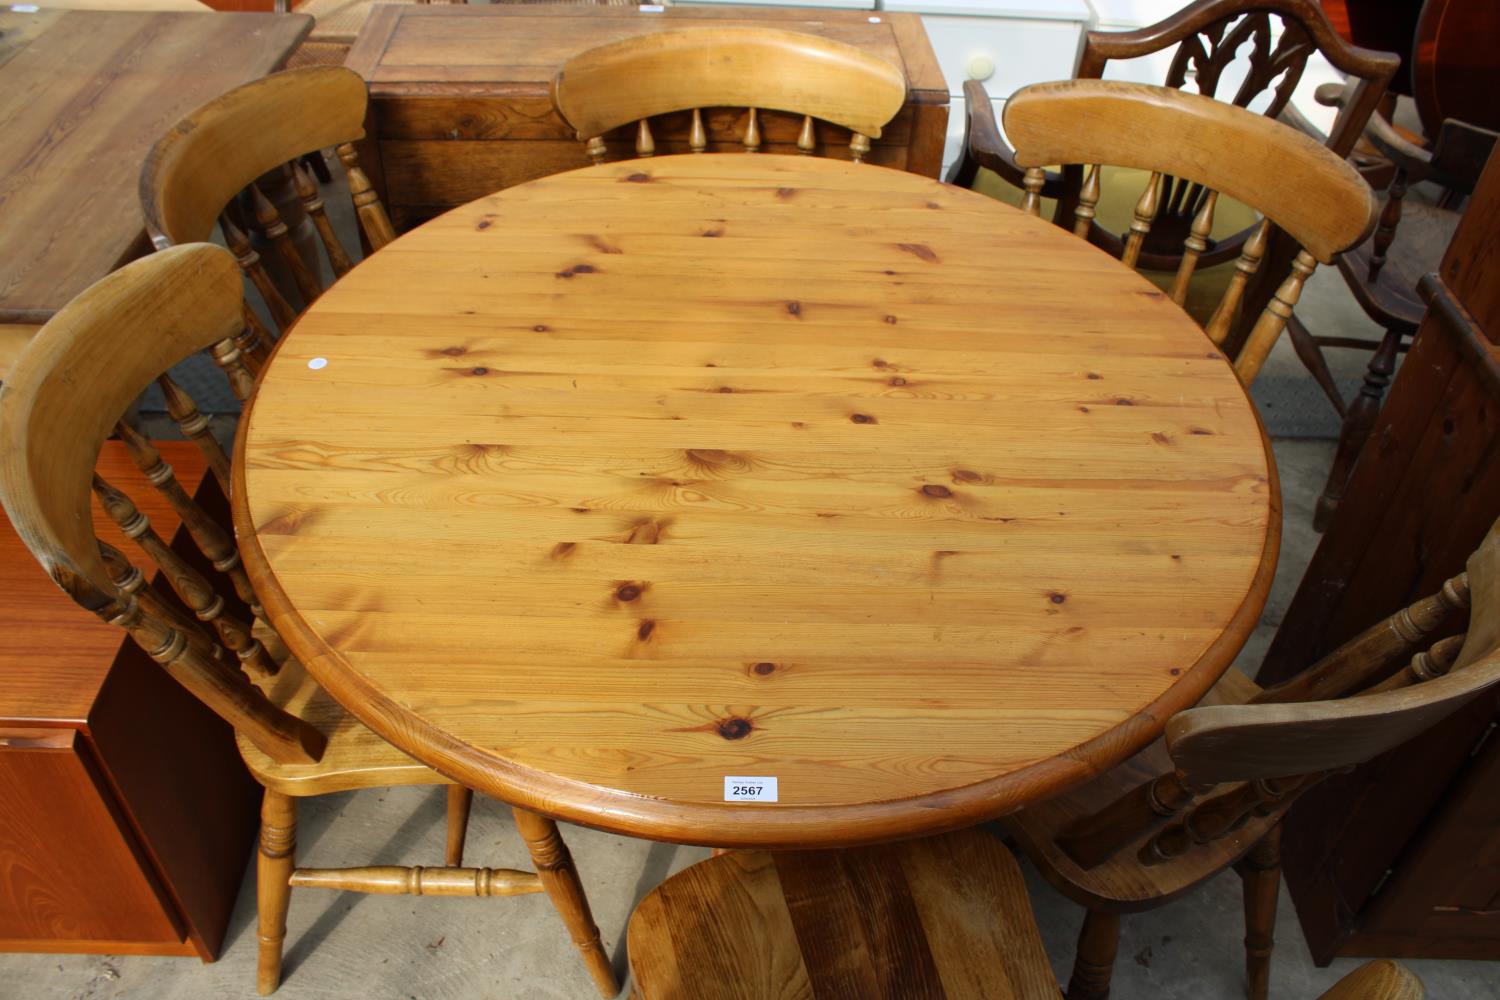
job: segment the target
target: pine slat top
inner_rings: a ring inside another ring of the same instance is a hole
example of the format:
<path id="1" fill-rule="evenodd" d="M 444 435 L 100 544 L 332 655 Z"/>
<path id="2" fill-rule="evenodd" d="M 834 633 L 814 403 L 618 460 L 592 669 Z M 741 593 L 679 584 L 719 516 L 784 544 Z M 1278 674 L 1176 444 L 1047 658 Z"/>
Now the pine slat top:
<path id="1" fill-rule="evenodd" d="M 1143 279 L 1072 235 L 975 194 L 903 172 L 813 158 L 729 154 L 667 157 L 593 167 L 532 182 L 461 207 L 395 241 L 326 292 L 282 343 L 242 429 L 236 515 L 247 563 L 274 621 L 321 682 L 361 719 L 410 754 L 484 792 L 564 818 L 638 835 L 724 845 L 843 843 L 958 826 L 1050 794 L 1135 751 L 1217 680 L 1255 624 L 1269 586 L 1279 538 L 1278 490 L 1257 417 L 1228 364 L 1186 315 Z M 777 803 L 725 803 L 726 776 L 777 777 Z"/>

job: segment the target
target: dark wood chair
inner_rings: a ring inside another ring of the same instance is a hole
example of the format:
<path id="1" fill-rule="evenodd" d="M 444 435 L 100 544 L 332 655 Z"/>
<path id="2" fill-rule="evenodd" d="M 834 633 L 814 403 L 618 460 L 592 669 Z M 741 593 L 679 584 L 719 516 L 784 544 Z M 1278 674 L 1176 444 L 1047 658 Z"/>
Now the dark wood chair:
<path id="1" fill-rule="evenodd" d="M 1446 582 L 1440 591 L 1377 624 L 1292 679 L 1264 690 L 1232 669 L 1201 704 L 1168 720 L 1165 739 L 1074 791 L 1027 808 L 1001 821 L 1051 884 L 1087 909 L 1068 995 L 1073 1000 L 1107 998 L 1122 914 L 1157 907 L 1233 866 L 1244 881 L 1248 991 L 1252 998 L 1266 997 L 1280 869 L 1279 823 L 1295 799 L 1321 780 L 1388 751 L 1434 726 L 1500 681 L 1500 527 L 1496 526 L 1469 560 L 1466 573 Z M 1431 642 L 1447 620 L 1473 606 L 1466 633 Z"/>
<path id="2" fill-rule="evenodd" d="M 1244 108 L 1269 94 L 1263 115 L 1282 119 L 1313 136 L 1340 157 L 1348 156 L 1400 63 L 1398 57 L 1353 46 L 1338 36 L 1315 0 L 1198 0 L 1157 24 L 1130 32 L 1087 32 L 1076 78 L 1100 79 L 1111 62 L 1139 58 L 1177 47 L 1164 84 L 1175 89 L 1187 88 Z M 1023 186 L 1023 170 L 996 125 L 988 93 L 978 81 L 967 81 L 964 88 L 967 114 L 965 141 L 947 181 L 970 187 L 982 165 L 1016 188 Z M 1206 195 L 1201 186 L 1167 175 L 1155 204 L 1152 230 L 1140 250 L 1139 266 L 1152 271 L 1178 271 L 1184 246 Z M 1351 79 L 1351 95 L 1326 138 L 1304 120 L 1288 101 L 1314 51 Z M 1288 327 L 1298 355 L 1340 414 L 1346 409 L 1316 342 L 1295 319 Z M 1072 228 L 1076 195 L 1084 180 L 1080 170 L 1048 171 L 1041 195 L 1057 199 L 1055 222 Z M 1258 228 L 1254 224 L 1225 238 L 1204 237 L 1201 263 L 1206 268 L 1235 259 Z M 1267 243 L 1266 260 L 1273 272 L 1286 267 L 1297 251 L 1274 232 Z M 1088 239 L 1116 256 L 1122 255 L 1129 234 L 1110 232 L 1091 222 Z M 1232 95 L 1217 92 L 1226 68 L 1238 58 L 1247 61 L 1250 72 Z M 1242 328 L 1232 332 L 1225 345 L 1236 356 L 1248 331 Z M 1247 298 L 1256 310 L 1269 301 L 1269 292 L 1253 287 Z M 1273 19 L 1282 28 L 1278 38 L 1272 40 Z"/>
<path id="3" fill-rule="evenodd" d="M 821 146 L 831 154 L 836 147 L 819 120 L 849 132 L 841 153 L 858 163 L 904 103 L 907 86 L 900 67 L 851 45 L 805 33 L 762 27 L 723 26 L 685 29 L 635 36 L 581 53 L 566 62 L 553 79 L 553 98 L 559 113 L 574 128 L 594 162 L 603 162 L 608 152 L 606 133 L 634 124 L 634 156 L 647 157 L 658 151 L 648 119 L 658 116 L 690 113 L 688 148 L 664 151 L 700 153 L 721 146 L 707 137 L 724 131 L 714 122 L 706 129 L 704 113 L 738 115 L 743 107 L 742 147 L 749 153 L 760 150 L 764 128 L 795 127 L 797 150 L 810 155 Z M 801 117 L 796 119 L 761 122 L 764 111 Z"/>
<path id="4" fill-rule="evenodd" d="M 1425 275 L 1436 270 L 1456 228 L 1463 204 L 1471 193 L 1494 146 L 1500 126 L 1500 110 L 1488 94 L 1500 66 L 1493 42 L 1500 37 L 1500 7 L 1489 0 L 1428 0 L 1422 5 L 1411 55 L 1410 88 L 1426 138 L 1400 130 L 1378 112 L 1369 118 L 1364 138 L 1395 170 L 1385 195 L 1379 225 L 1370 239 L 1339 259 L 1339 271 L 1364 312 L 1386 332 L 1378 341 L 1353 338 L 1315 338 L 1320 346 L 1373 350 L 1362 386 L 1346 410 L 1335 460 L 1315 511 L 1314 528 L 1322 531 L 1342 497 L 1355 461 L 1374 424 L 1399 354 L 1414 334 L 1426 308 L 1416 284 Z M 1405 200 L 1410 184 L 1426 182 L 1444 191 L 1437 204 Z M 1320 91 L 1319 100 L 1342 108 L 1352 97 L 1339 87 Z"/>
<path id="5" fill-rule="evenodd" d="M 613 997 L 619 991 L 568 852 L 552 820 L 521 809 L 514 813 L 538 871 L 460 867 L 468 796 L 450 814 L 447 867 L 308 869 L 295 867 L 296 798 L 393 784 L 454 786 L 450 780 L 411 759 L 353 718 L 318 686 L 269 629 L 254 626 L 262 616 L 227 528 L 207 515 L 185 492 L 154 446 L 120 419 L 127 406 L 170 366 L 198 351 L 229 342 L 244 329 L 243 279 L 232 255 L 210 244 L 190 244 L 163 250 L 117 270 L 84 292 L 48 323 L 16 362 L 0 391 L 0 499 L 20 538 L 57 584 L 85 609 L 122 628 L 174 678 L 234 727 L 245 764 L 265 789 L 258 861 L 259 925 L 258 989 L 263 994 L 277 989 L 292 885 L 386 894 L 493 896 L 547 891 L 565 921 L 602 996 Z M 129 497 L 98 475 L 94 463 L 109 434 L 117 433 L 148 480 L 161 491 L 223 582 L 201 573 L 166 545 Z M 159 594 L 122 552 L 95 539 L 90 511 L 91 491 L 123 532 L 165 574 L 174 594 Z M 228 461 L 212 436 L 190 423 L 183 429 L 199 444 L 227 491 Z M 168 381 L 162 389 L 178 399 L 177 412 L 194 412 L 184 393 Z"/>
<path id="6" fill-rule="evenodd" d="M 637 1000 L 742 1000 L 796 997 L 811 1000 L 1058 1000 L 1060 992 L 1043 947 L 1018 865 L 997 837 L 983 829 L 973 829 L 915 841 L 838 851 L 775 852 L 734 851 L 690 867 L 657 887 L 637 907 L 628 928 L 628 951 Z M 1324 1000 L 1421 1000 L 1421 981 L 1397 963 L 1383 961 L 1360 967 L 1322 996 Z"/>
<path id="7" fill-rule="evenodd" d="M 1205 331 L 1212 343 L 1222 346 L 1239 315 L 1248 281 L 1261 267 L 1273 222 L 1294 239 L 1298 251 L 1270 303 L 1254 320 L 1253 332 L 1234 364 L 1238 375 L 1249 385 L 1289 320 L 1304 282 L 1316 266 L 1359 242 L 1374 223 L 1374 201 L 1366 184 L 1345 160 L 1289 126 L 1225 103 L 1171 88 L 1093 80 L 1075 80 L 1022 87 L 1005 106 L 1004 122 L 1015 147 L 1012 159 L 1023 172 L 1023 210 L 1038 216 L 1046 181 L 1043 164 L 1086 165 L 1087 173 L 1074 204 L 1074 232 L 1088 236 L 1101 195 L 1100 175 L 1107 165 L 1151 172 L 1138 198 L 1120 259 L 1135 268 L 1154 229 L 1162 192 L 1170 180 L 1191 186 L 1199 206 L 1183 244 L 1171 296 L 1180 306 L 1195 268 L 1208 252 L 1207 240 L 1220 194 L 1253 206 L 1266 216 L 1243 246 L 1234 273 Z"/>
<path id="8" fill-rule="evenodd" d="M 315 227 L 334 278 L 350 270 L 353 259 L 332 229 L 317 183 L 300 160 L 303 154 L 333 147 L 347 172 L 348 185 L 363 236 L 373 253 L 394 239 L 394 231 L 379 198 L 360 166 L 353 143 L 363 138 L 368 94 L 363 79 L 343 67 L 311 66 L 277 73 L 232 90 L 184 117 L 155 143 L 142 168 L 139 192 L 147 230 L 157 248 L 208 240 L 218 222 L 226 242 L 261 297 L 274 324 L 284 331 L 300 312 L 275 283 L 231 206 L 243 190 L 248 212 L 268 240 L 278 264 L 289 277 L 303 308 L 324 290 L 318 266 L 301 254 L 279 212 L 257 182 L 271 171 L 290 170 L 298 198 Z M 246 309 L 246 330 L 237 340 L 246 368 L 257 374 L 269 350 L 271 337 L 250 309 Z M 249 387 L 237 380 L 235 389 L 242 399 Z"/>

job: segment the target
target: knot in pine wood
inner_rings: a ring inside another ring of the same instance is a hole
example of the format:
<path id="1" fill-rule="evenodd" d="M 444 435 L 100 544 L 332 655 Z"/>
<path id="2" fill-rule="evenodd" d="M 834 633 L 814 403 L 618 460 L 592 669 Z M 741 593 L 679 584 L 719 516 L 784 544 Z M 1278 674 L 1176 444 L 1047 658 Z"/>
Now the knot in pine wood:
<path id="1" fill-rule="evenodd" d="M 739 740 L 749 735 L 754 728 L 750 721 L 741 717 L 731 717 L 720 722 L 717 727 L 718 735 L 727 740 Z"/>

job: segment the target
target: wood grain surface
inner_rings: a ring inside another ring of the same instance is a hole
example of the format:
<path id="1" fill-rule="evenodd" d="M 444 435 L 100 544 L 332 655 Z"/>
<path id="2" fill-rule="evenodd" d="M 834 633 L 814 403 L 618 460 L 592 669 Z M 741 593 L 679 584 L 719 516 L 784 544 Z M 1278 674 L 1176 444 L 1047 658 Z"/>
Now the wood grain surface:
<path id="1" fill-rule="evenodd" d="M 940 1000 L 1059 1000 L 1060 992 L 1039 933 L 1019 866 L 993 832 L 972 828 L 945 836 L 837 852 L 732 852 L 692 866 L 658 886 L 636 907 L 629 924 L 629 954 L 635 987 L 641 1000 L 830 1000 L 877 997 Z"/>
<path id="2" fill-rule="evenodd" d="M 27 819 L 0 823 L 0 942 L 113 940 L 127 928 L 137 942 L 169 947 L 184 939 L 162 897 L 162 890 L 133 849 L 133 840 L 118 832 L 124 823 L 105 788 L 107 780 L 83 748 L 83 736 L 62 731 L 55 741 L 5 746 L 0 787 L 8 815 Z"/>
<path id="3" fill-rule="evenodd" d="M 235 519 L 248 567 L 275 625 L 329 692 L 393 744 L 475 789 L 551 815 L 631 834 L 727 846 L 847 843 L 957 827 L 1060 790 L 1137 751 L 1217 680 L 1254 624 L 1267 593 L 1279 539 L 1278 491 L 1260 425 L 1227 361 L 1159 290 L 1070 234 L 972 193 L 904 173 L 808 157 L 700 155 L 603 165 L 520 186 L 449 213 L 384 248 L 324 294 L 279 347 L 241 430 Z M 777 776 L 778 803 L 724 803 L 724 776 Z"/>
<path id="4" fill-rule="evenodd" d="M 949 89 L 918 13 L 880 11 L 765 6 L 677 5 L 643 12 L 637 5 L 441 4 L 376 4 L 346 63 L 370 85 L 370 136 L 359 152 L 399 232 L 452 208 L 509 186 L 589 164 L 584 146 L 554 105 L 550 91 L 555 72 L 582 52 L 624 40 L 686 28 L 775 28 L 854 46 L 900 68 L 908 84 L 907 102 L 886 126 L 863 161 L 938 176 L 947 132 Z M 704 121 L 709 152 L 742 151 L 746 109 L 705 108 Z M 795 154 L 803 116 L 761 110 L 762 152 Z M 652 120 L 657 155 L 688 152 L 691 138 L 689 113 Z M 817 129 L 818 155 L 850 157 L 848 131 L 828 124 Z M 612 158 L 634 148 L 634 123 L 605 136 Z"/>
<path id="5" fill-rule="evenodd" d="M 181 115 L 229 89 L 278 68 L 312 25 L 304 15 L 219 14 L 53 10 L 25 13 L 2 10 L 0 22 L 0 118 L 7 136 L 0 148 L 0 244 L 7 248 L 0 266 L 0 323 L 39 323 L 113 268 L 149 250 L 135 193 L 140 167 L 151 144 Z"/>
<path id="6" fill-rule="evenodd" d="M 0 676 L 6 679 L 0 690 L 0 720 L 6 723 L 86 723 L 121 644 L 129 641 L 121 630 L 100 621 L 78 606 L 51 579 L 26 548 L 7 519 L 0 522 L 0 592 L 6 596 L 0 607 Z M 152 490 L 119 441 L 105 443 L 96 466 L 102 474 L 140 498 L 140 508 L 163 538 L 172 538 L 180 521 L 164 497 Z M 206 470 L 198 450 L 189 442 L 158 442 L 158 447 L 181 481 L 195 489 Z M 102 510 L 95 507 L 93 529 L 97 536 L 126 551 L 132 545 Z"/>

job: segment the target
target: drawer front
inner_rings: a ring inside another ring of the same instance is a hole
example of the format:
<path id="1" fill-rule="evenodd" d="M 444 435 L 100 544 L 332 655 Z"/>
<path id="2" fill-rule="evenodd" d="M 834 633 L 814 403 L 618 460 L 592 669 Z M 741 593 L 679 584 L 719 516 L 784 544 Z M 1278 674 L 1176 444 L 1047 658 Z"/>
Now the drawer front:
<path id="1" fill-rule="evenodd" d="M 923 22 L 952 96 L 961 96 L 965 79 L 980 79 L 992 98 L 1004 99 L 1023 85 L 1073 77 L 1081 48 L 1084 27 L 1080 22 L 1010 18 L 1000 19 L 944 15 L 923 15 Z"/>
<path id="2" fill-rule="evenodd" d="M 450 208 L 527 181 L 590 165 L 585 149 L 549 108 L 533 101 L 429 97 L 375 102 L 379 154 L 387 207 L 399 232 Z M 865 162 L 907 170 L 915 133 L 915 107 L 907 104 L 873 142 Z M 738 109 L 711 109 L 705 116 L 709 152 L 740 152 L 746 112 Z M 775 112 L 760 113 L 764 153 L 795 154 L 802 117 Z M 658 156 L 688 152 L 689 112 L 653 117 L 651 126 Z M 820 121 L 816 129 L 817 155 L 849 159 L 849 131 Z M 626 159 L 634 153 L 634 126 L 614 131 L 605 137 L 611 160 Z M 947 109 L 923 108 L 925 114 Z M 930 172 L 935 164 L 920 164 Z"/>
<path id="3" fill-rule="evenodd" d="M 453 142 L 392 140 L 379 144 L 388 195 L 386 201 L 396 228 L 401 232 L 443 211 L 505 188 L 556 173 L 590 165 L 579 143 L 571 141 L 506 142 Z M 864 162 L 899 169 L 907 168 L 908 148 L 875 142 Z M 689 153 L 686 138 L 656 137 L 658 155 Z M 795 141 L 779 143 L 767 141 L 762 147 L 763 153 L 796 155 Z M 629 143 L 621 142 L 612 146 L 611 160 L 629 159 Z M 850 158 L 846 144 L 819 151 L 830 158 Z M 743 147 L 726 144 L 720 149 L 710 145 L 711 152 L 734 152 Z"/>

